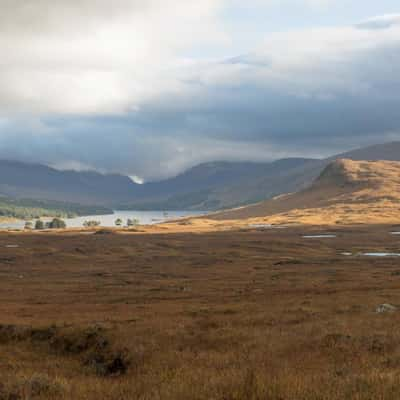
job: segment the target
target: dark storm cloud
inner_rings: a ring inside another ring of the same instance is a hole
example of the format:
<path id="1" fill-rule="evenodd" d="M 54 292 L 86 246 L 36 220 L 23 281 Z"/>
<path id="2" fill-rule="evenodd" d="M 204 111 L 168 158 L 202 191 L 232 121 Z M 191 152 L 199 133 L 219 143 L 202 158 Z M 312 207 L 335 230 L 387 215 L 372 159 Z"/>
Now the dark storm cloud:
<path id="1" fill-rule="evenodd" d="M 263 45 L 254 52 L 224 61 L 204 63 L 193 62 L 175 64 L 169 68 L 140 66 L 130 71 L 131 57 L 122 60 L 119 68 L 112 69 L 111 78 L 106 69 L 93 76 L 83 66 L 83 82 L 73 74 L 71 80 L 56 76 L 54 81 L 88 90 L 82 92 L 74 90 L 42 92 L 41 112 L 26 111 L 24 106 L 34 104 L 35 93 L 16 91 L 14 86 L 2 92 L 3 103 L 15 105 L 0 118 L 0 157 L 43 162 L 62 168 L 96 169 L 103 171 L 116 171 L 151 179 L 157 179 L 176 174 L 183 169 L 200 162 L 220 159 L 231 160 L 267 160 L 290 156 L 322 156 L 359 146 L 391 140 L 400 139 L 400 75 L 400 27 L 397 16 L 386 16 L 352 27 L 322 29 L 269 35 Z M 14 112 L 22 103 L 25 114 Z M 45 76 L 45 81 L 53 79 L 51 74 Z M 133 77 L 138 77 L 140 82 L 138 87 Z M 97 62 L 104 60 L 100 54 Z"/>

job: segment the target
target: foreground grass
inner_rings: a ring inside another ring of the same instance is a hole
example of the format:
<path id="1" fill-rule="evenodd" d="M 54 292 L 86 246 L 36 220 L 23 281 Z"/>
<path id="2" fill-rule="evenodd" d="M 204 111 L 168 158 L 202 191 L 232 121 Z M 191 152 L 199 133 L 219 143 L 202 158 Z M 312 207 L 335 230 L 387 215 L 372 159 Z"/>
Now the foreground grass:
<path id="1" fill-rule="evenodd" d="M 380 259 L 340 256 L 342 251 L 381 250 L 396 250 L 399 238 L 390 236 L 388 226 L 340 229 L 336 240 L 304 240 L 300 229 L 191 235 L 130 236 L 126 235 L 1 235 L 0 279 L 0 399 L 219 399 L 223 400 L 266 399 L 277 400 L 396 399 L 400 397 L 400 313 L 378 314 L 374 310 L 381 303 L 400 304 L 400 269 L 397 259 Z M 10 243 L 20 244 L 18 249 L 3 248 Z"/>

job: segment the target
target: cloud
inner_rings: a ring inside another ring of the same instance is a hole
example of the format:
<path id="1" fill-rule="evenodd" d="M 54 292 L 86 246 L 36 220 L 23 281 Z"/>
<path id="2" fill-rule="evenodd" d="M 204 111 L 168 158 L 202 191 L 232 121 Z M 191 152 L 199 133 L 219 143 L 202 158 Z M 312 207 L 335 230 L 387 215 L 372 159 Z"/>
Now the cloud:
<path id="1" fill-rule="evenodd" d="M 258 7 L 269 8 L 278 6 L 283 7 L 287 5 L 292 7 L 297 5 L 308 8 L 314 9 L 318 9 L 325 8 L 333 3 L 338 0 L 249 0 L 249 3 L 254 7 Z M 243 6 L 243 2 L 240 0 L 230 0 L 230 3 L 236 6 Z"/>
<path id="2" fill-rule="evenodd" d="M 125 173 L 137 179 L 159 179 L 174 175 L 186 168 L 200 162 L 218 160 L 268 160 L 291 156 L 323 156 L 358 146 L 400 138 L 400 117 L 398 111 L 400 96 L 400 17 L 392 14 L 374 18 L 355 25 L 291 31 L 268 34 L 262 44 L 244 54 L 221 60 L 187 56 L 193 48 L 211 45 L 223 46 L 230 40 L 220 19 L 221 7 L 235 4 L 229 0 L 193 0 L 149 1 L 117 0 L 112 7 L 104 0 L 59 1 L 39 0 L 34 2 L 2 0 L 3 12 L 0 16 L 0 53 L 0 157 L 47 163 L 59 168 L 92 169 Z M 313 7 L 326 3 L 301 0 L 286 1 Z M 264 7 L 268 2 L 253 0 L 253 5 Z"/>
<path id="3" fill-rule="evenodd" d="M 400 64 L 400 26 L 393 25 L 384 30 L 361 29 L 357 26 L 319 29 L 271 34 L 257 51 L 242 56 L 205 66 L 201 64 L 190 73 L 183 73 L 186 85 L 184 94 L 175 98 L 173 111 L 166 100 L 160 100 L 153 108 L 159 107 L 158 114 L 169 113 L 169 125 L 180 131 L 195 132 L 199 135 L 232 140 L 239 139 L 271 144 L 275 147 L 288 148 L 296 146 L 302 154 L 307 147 L 312 154 L 325 147 L 333 152 L 346 146 L 359 145 L 373 141 L 378 142 L 388 136 L 393 137 L 393 132 L 400 131 L 400 118 L 396 110 L 400 95 L 400 80 L 397 69 Z M 183 117 L 175 126 L 170 115 Z"/>
<path id="4" fill-rule="evenodd" d="M 176 55 L 188 47 L 202 43 L 224 41 L 225 37 L 218 25 L 216 17 L 222 0 L 172 0 L 167 2 L 160 0 L 117 0 L 112 4 L 104 0 L 61 1 L 42 0 L 27 2 L 23 0 L 2 0 L 0 47 L 2 61 L 0 67 L 0 107 L 3 114 L 12 112 L 90 114 L 126 112 L 136 108 L 141 100 L 149 98 L 169 85 L 168 70 L 177 63 Z"/>
<path id="5" fill-rule="evenodd" d="M 400 25 L 400 14 L 385 14 L 387 15 L 380 16 L 373 18 L 368 19 L 358 24 L 357 27 L 361 29 L 368 29 L 366 30 L 375 29 L 385 29 L 398 25 Z"/>
<path id="6" fill-rule="evenodd" d="M 184 61 L 182 55 L 207 46 L 222 47 L 232 41 L 221 18 L 222 10 L 237 7 L 262 10 L 269 7 L 288 7 L 297 6 L 313 8 L 331 4 L 334 0 L 249 0 L 244 4 L 236 0 L 116 0 L 111 3 L 106 0 L 37 0 L 33 2 L 24 0 L 2 0 L 0 18 L 0 88 L 0 114 L 21 113 L 97 114 L 122 113 L 137 109 L 141 103 L 167 90 L 180 91 L 180 87 L 173 70 Z"/>

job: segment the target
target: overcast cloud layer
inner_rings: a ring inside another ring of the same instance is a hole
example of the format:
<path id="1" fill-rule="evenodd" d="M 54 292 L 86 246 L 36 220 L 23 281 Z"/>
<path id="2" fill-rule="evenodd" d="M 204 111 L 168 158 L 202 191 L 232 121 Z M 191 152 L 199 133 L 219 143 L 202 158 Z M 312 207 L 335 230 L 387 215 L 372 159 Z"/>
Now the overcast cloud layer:
<path id="1" fill-rule="evenodd" d="M 0 158 L 42 162 L 62 168 L 89 169 L 120 172 L 149 179 L 158 179 L 173 175 L 196 163 L 220 159 L 237 160 L 268 160 L 289 156 L 321 156 L 358 146 L 400 139 L 400 74 L 400 15 L 392 12 L 354 21 L 352 25 L 332 24 L 328 26 L 286 27 L 275 33 L 257 22 L 257 41 L 251 44 L 241 41 L 241 28 L 250 26 L 248 20 L 242 27 L 233 22 L 240 7 L 236 0 L 115 0 L 112 8 L 107 0 L 54 1 L 48 0 L 1 0 L 0 22 Z M 282 12 L 297 6 L 312 13 L 329 12 L 330 8 L 345 4 L 344 0 L 287 0 L 279 2 Z M 252 0 L 247 6 L 268 18 L 278 3 L 274 0 Z M 369 2 L 355 0 L 360 8 Z"/>

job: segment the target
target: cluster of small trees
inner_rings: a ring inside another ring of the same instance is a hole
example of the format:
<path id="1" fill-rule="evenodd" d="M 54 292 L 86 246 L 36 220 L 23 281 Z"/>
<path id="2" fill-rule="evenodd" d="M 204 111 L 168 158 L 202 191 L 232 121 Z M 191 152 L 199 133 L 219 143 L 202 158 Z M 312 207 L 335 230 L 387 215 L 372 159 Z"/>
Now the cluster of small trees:
<path id="1" fill-rule="evenodd" d="M 127 222 L 127 226 L 130 227 L 134 226 L 138 226 L 140 223 L 139 219 L 135 218 L 131 219 L 128 219 Z"/>
<path id="2" fill-rule="evenodd" d="M 97 227 L 101 225 L 101 222 L 100 221 L 92 220 L 88 220 L 83 223 L 83 226 L 87 228 L 93 227 Z"/>
<path id="3" fill-rule="evenodd" d="M 50 229 L 65 229 L 66 225 L 65 221 L 60 218 L 56 217 L 51 220 L 52 221 L 45 222 L 40 219 L 37 219 L 34 224 L 28 220 L 25 224 L 25 229 L 33 229 L 37 230 Z"/>
<path id="4" fill-rule="evenodd" d="M 131 227 L 138 226 L 140 223 L 139 219 L 136 218 L 130 219 L 131 218 L 127 219 L 126 225 L 127 227 Z M 115 224 L 117 226 L 122 226 L 123 224 L 123 222 L 121 218 L 117 218 L 119 219 L 116 219 Z"/>
<path id="5" fill-rule="evenodd" d="M 54 218 L 52 221 L 48 222 L 45 224 L 46 228 L 53 229 L 64 229 L 66 228 L 66 224 L 65 221 L 59 218 Z"/>
<path id="6" fill-rule="evenodd" d="M 33 227 L 33 223 L 31 221 L 27 221 L 25 224 L 24 230 L 25 229 L 32 229 Z"/>
<path id="7" fill-rule="evenodd" d="M 25 229 L 33 229 L 37 230 L 50 229 L 65 229 L 66 225 L 65 221 L 60 218 L 56 217 L 51 220 L 52 221 L 46 222 L 42 221 L 41 219 L 37 219 L 34 224 L 30 221 L 25 222 Z M 83 226 L 87 228 L 97 227 L 101 225 L 101 221 L 92 220 L 84 221 Z M 135 218 L 129 218 L 126 222 L 126 227 L 137 227 L 140 223 L 139 219 Z M 123 226 L 123 220 L 119 218 L 115 220 L 115 226 Z"/>

